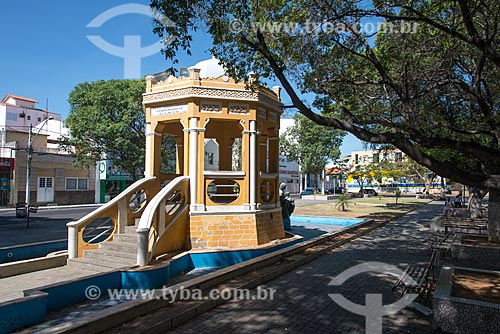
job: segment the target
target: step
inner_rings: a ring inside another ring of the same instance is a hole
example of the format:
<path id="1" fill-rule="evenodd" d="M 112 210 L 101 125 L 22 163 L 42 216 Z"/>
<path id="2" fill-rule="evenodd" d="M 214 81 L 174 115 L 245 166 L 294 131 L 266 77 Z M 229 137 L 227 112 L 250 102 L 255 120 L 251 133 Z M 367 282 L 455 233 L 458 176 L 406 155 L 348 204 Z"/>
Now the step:
<path id="1" fill-rule="evenodd" d="M 125 234 L 136 234 L 137 227 L 135 226 L 126 226 L 125 229 Z"/>
<path id="2" fill-rule="evenodd" d="M 137 244 L 137 234 L 135 233 L 133 234 L 115 234 L 114 237 L 113 241 L 119 242 L 123 242 L 128 243 Z"/>
<path id="3" fill-rule="evenodd" d="M 98 250 L 90 250 L 84 252 L 84 258 L 98 259 L 104 261 L 111 261 L 115 263 L 118 263 L 126 265 L 134 265 L 136 262 L 136 255 L 127 253 L 113 251 L 100 249 Z"/>
<path id="4" fill-rule="evenodd" d="M 90 258 L 77 258 L 75 259 L 68 259 L 68 268 L 72 268 L 77 269 L 98 272 L 105 272 L 114 271 L 123 268 L 128 268 L 134 265 L 128 265 L 102 260 Z"/>
<path id="5" fill-rule="evenodd" d="M 133 243 L 124 242 L 116 241 L 111 241 L 109 242 L 105 242 L 101 244 L 101 249 L 106 250 L 121 252 L 131 254 L 136 254 L 137 252 L 137 245 Z"/>

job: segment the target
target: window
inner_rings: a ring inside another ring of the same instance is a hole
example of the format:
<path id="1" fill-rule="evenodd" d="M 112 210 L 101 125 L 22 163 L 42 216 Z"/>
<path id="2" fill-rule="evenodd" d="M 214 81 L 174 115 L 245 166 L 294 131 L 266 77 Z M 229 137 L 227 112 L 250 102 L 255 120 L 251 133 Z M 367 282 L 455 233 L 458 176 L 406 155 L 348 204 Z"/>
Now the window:
<path id="1" fill-rule="evenodd" d="M 214 153 L 212 152 L 208 152 L 208 164 L 213 165 L 214 163 Z"/>
<path id="2" fill-rule="evenodd" d="M 395 160 L 398 161 L 396 162 L 402 161 L 402 152 L 396 152 Z"/>
<path id="3" fill-rule="evenodd" d="M 81 178 L 83 179 L 78 179 L 78 189 L 81 190 L 87 190 L 88 188 L 88 181 L 89 180 Z"/>
<path id="4" fill-rule="evenodd" d="M 7 112 L 6 119 L 12 121 L 17 121 L 17 114 L 9 112 Z"/>
<path id="5" fill-rule="evenodd" d="M 379 155 L 378 153 L 374 153 L 373 156 L 373 163 L 378 163 L 379 161 Z"/>
<path id="6" fill-rule="evenodd" d="M 39 122 L 41 122 L 41 117 L 38 117 L 37 120 Z"/>
<path id="7" fill-rule="evenodd" d="M 87 190 L 88 188 L 88 179 L 84 178 L 66 178 L 66 190 Z"/>
<path id="8" fill-rule="evenodd" d="M 357 154 L 355 154 L 355 164 L 358 164 L 359 162 L 359 155 Z"/>
<path id="9" fill-rule="evenodd" d="M 29 115 L 27 115 L 27 120 L 31 120 L 31 116 Z"/>

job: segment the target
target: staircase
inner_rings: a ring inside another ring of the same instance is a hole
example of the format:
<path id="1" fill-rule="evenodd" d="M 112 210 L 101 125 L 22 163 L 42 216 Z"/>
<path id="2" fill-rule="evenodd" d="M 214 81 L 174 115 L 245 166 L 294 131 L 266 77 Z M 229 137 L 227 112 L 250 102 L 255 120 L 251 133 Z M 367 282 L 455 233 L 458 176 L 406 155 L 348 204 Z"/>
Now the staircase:
<path id="1" fill-rule="evenodd" d="M 79 258 L 69 259 L 67 264 L 69 268 L 91 271 L 98 272 L 108 272 L 123 268 L 127 268 L 136 265 L 137 259 L 137 241 L 136 226 L 127 226 L 125 229 L 125 234 L 116 234 L 112 241 L 101 243 L 101 248 L 93 250 L 88 250 L 84 251 L 84 257 Z"/>

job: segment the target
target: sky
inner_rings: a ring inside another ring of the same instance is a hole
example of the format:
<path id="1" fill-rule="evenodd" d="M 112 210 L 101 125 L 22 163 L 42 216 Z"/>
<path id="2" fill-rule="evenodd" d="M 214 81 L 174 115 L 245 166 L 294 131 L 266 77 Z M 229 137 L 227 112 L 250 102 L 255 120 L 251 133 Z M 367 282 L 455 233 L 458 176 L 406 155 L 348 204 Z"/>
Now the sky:
<path id="1" fill-rule="evenodd" d="M 64 120 L 69 112 L 68 95 L 78 83 L 89 81 L 116 79 L 135 76 L 140 77 L 165 70 L 173 65 L 171 61 L 167 61 L 157 48 L 149 47 L 160 41 L 152 31 L 154 25 L 151 17 L 140 12 L 149 4 L 147 0 L 124 1 L 120 0 L 27 0 L 23 1 L 2 1 L 2 18 L 0 22 L 0 35 L 2 42 L 0 49 L 0 98 L 9 93 L 33 98 L 38 101 L 38 107 L 45 110 L 48 100 L 48 110 L 61 114 Z M 211 37 L 201 30 L 195 34 L 191 57 L 180 53 L 178 66 L 189 67 L 202 60 L 210 58 Z M 361 150 L 363 144 L 352 135 L 348 135 L 344 140 L 341 150 L 343 156 L 348 155 L 353 150 Z M 143 51 L 137 50 L 136 64 L 129 62 L 125 67 L 124 54 L 128 61 L 133 61 L 133 40 Z M 87 36 L 96 36 L 112 47 L 104 47 L 96 41 L 96 37 Z M 147 57 L 139 54 L 148 48 L 153 49 Z M 123 48 L 126 44 L 127 50 L 114 50 L 115 56 L 109 49 Z M 285 105 L 289 102 L 288 96 L 283 96 Z M 312 97 L 306 96 L 306 100 Z"/>

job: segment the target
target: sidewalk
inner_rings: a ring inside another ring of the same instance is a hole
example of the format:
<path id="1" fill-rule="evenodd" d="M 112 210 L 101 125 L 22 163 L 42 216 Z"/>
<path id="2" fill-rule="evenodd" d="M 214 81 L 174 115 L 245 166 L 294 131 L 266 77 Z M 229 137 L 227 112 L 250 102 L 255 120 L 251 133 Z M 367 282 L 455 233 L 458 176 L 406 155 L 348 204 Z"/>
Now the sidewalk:
<path id="1" fill-rule="evenodd" d="M 349 279 L 341 286 L 329 286 L 332 277 L 355 265 L 369 261 L 376 261 L 395 265 L 402 269 L 407 263 L 426 262 L 429 258 L 424 241 L 429 232 L 429 224 L 432 218 L 441 213 L 443 205 L 439 202 L 433 202 L 365 236 L 355 240 L 310 263 L 305 265 L 274 280 L 262 287 L 276 289 L 273 300 L 233 300 L 199 316 L 176 328 L 173 333 L 279 333 L 365 333 L 365 318 L 343 309 L 331 300 L 327 294 L 339 293 L 354 303 L 365 305 L 366 293 L 382 293 L 384 305 L 390 304 L 399 298 L 391 290 L 396 278 L 378 273 L 367 273 L 356 275 Z M 8 278 L 0 279 L 0 302 L 21 296 L 23 290 L 92 274 L 82 270 L 69 270 L 65 267 L 56 268 Z M 406 308 L 396 314 L 384 317 L 383 326 L 383 333 L 430 333 L 432 328 L 430 319 L 410 309 Z M 296 227 L 296 233 L 304 227 Z"/>
<path id="2" fill-rule="evenodd" d="M 328 254 L 292 272 L 285 274 L 262 287 L 276 289 L 274 300 L 232 300 L 210 311 L 205 313 L 174 329 L 171 333 L 225 333 L 229 334 L 240 333 L 365 333 L 365 318 L 347 311 L 336 304 L 327 294 L 339 293 L 354 303 L 365 305 L 366 293 L 382 293 L 384 306 L 393 302 L 400 296 L 394 294 L 391 289 L 396 280 L 394 277 L 378 273 L 366 273 L 357 275 L 349 279 L 341 286 L 328 286 L 332 278 L 355 265 L 369 261 L 376 261 L 396 265 L 402 270 L 407 263 L 424 262 L 429 258 L 424 241 L 429 232 L 429 225 L 432 218 L 441 213 L 442 207 L 441 202 L 433 202 L 416 211 L 408 214 L 387 225 Z M 383 333 L 432 333 L 432 327 L 430 319 L 406 307 L 398 313 L 383 317 Z"/>

